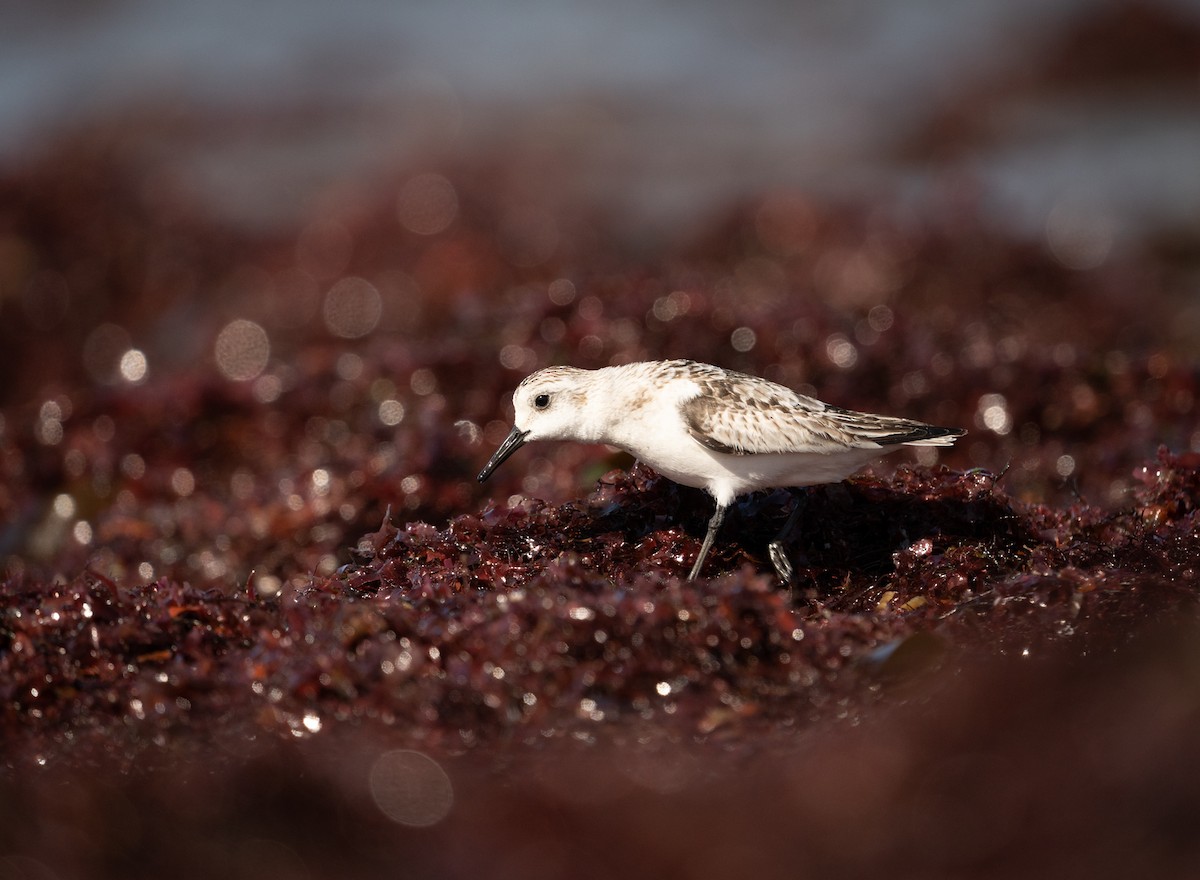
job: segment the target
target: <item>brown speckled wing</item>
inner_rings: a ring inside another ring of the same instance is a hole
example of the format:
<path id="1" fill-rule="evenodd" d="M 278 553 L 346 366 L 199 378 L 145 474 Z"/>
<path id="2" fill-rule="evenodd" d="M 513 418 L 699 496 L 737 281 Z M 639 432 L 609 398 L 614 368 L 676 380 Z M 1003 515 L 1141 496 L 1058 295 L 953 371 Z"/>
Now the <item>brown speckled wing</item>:
<path id="1" fill-rule="evenodd" d="M 681 403 L 681 413 L 692 437 L 708 449 L 733 455 L 799 452 L 829 453 L 847 447 L 871 448 L 921 442 L 957 436 L 961 431 L 933 426 L 916 421 L 855 412 L 834 407 L 758 377 L 712 368 L 712 372 L 695 379 L 701 393 Z"/>
<path id="2" fill-rule="evenodd" d="M 799 395 L 787 388 L 757 377 L 723 371 L 696 380 L 701 392 L 681 404 L 681 411 L 690 434 L 704 446 L 715 451 L 736 455 L 804 451 L 823 451 L 840 441 L 828 429 L 823 417 L 827 407 L 819 401 Z"/>

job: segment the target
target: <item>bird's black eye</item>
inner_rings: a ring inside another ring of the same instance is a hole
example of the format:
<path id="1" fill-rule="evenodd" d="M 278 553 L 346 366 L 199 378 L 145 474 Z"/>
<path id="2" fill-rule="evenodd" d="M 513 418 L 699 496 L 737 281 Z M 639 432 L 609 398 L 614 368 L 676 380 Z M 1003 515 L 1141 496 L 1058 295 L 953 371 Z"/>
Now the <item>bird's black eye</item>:
<path id="1" fill-rule="evenodd" d="M 534 399 L 534 406 L 539 409 L 544 409 L 548 407 L 550 402 L 550 395 L 546 393 L 538 394 Z"/>

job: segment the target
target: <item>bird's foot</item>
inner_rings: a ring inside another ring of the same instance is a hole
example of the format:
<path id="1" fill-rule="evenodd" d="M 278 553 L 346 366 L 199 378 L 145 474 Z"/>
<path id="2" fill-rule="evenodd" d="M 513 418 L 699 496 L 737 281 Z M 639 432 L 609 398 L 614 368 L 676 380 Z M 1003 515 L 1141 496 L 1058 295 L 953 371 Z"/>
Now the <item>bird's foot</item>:
<path id="1" fill-rule="evenodd" d="M 768 545 L 769 557 L 782 584 L 791 589 L 794 570 L 791 562 L 788 558 L 781 540 L 775 540 Z"/>

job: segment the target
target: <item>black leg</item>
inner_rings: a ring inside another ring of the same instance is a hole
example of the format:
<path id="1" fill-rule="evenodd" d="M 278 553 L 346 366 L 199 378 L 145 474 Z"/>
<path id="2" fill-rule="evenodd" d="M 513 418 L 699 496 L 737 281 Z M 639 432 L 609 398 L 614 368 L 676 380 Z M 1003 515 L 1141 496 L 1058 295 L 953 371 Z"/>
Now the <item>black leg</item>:
<path id="1" fill-rule="evenodd" d="M 803 509 L 805 500 L 805 496 L 799 492 L 795 492 L 795 505 L 785 524 L 777 536 L 768 546 L 769 555 L 777 573 L 784 585 L 790 585 L 793 573 L 793 567 L 786 554 L 784 543 L 795 529 Z"/>
<path id="2" fill-rule="evenodd" d="M 695 563 L 688 577 L 689 582 L 695 580 L 699 574 L 725 516 L 726 508 L 718 503 L 715 511 L 708 525 L 708 529 Z"/>

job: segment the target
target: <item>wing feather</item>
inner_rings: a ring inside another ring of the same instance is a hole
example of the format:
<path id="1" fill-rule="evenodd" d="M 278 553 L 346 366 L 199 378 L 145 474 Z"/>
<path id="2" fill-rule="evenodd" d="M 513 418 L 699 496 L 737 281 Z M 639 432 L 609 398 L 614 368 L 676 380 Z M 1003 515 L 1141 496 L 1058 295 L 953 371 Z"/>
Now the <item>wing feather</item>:
<path id="1" fill-rule="evenodd" d="M 843 448 L 880 448 L 904 444 L 927 445 L 949 445 L 964 432 L 960 429 L 943 428 L 911 420 L 855 412 L 834 407 L 761 378 L 713 367 L 692 374 L 699 393 L 680 402 L 681 412 L 691 436 L 708 449 L 732 455 L 800 452 L 824 453 Z"/>

